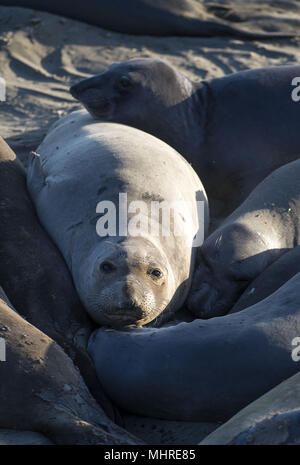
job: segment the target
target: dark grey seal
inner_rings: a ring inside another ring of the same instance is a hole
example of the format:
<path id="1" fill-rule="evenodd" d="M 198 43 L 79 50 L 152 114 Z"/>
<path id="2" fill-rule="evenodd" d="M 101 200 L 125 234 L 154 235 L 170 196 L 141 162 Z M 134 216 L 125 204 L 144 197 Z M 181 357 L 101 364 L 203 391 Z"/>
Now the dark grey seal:
<path id="1" fill-rule="evenodd" d="M 200 249 L 197 263 L 188 300 L 188 308 L 201 318 L 207 318 L 223 315 L 230 311 L 248 285 L 282 255 L 300 245 L 300 159 L 276 170 L 257 186 L 247 199 L 224 222 L 219 228 L 206 239 Z M 286 261 L 283 257 L 284 265 L 273 265 L 283 274 L 271 273 L 281 285 L 292 270 L 290 266 L 284 273 Z M 297 270 L 296 257 L 292 262 L 293 270 Z M 270 292 L 277 289 L 275 281 L 270 287 Z M 264 287 L 267 292 L 267 281 Z"/>
<path id="2" fill-rule="evenodd" d="M 5 360 L 1 359 L 0 364 L 1 393 L 0 414 L 0 427 L 5 428 L 29 430 L 43 433 L 57 444 L 75 445 L 80 444 L 104 444 L 108 445 L 125 444 L 137 444 L 141 442 L 111 422 L 91 395 L 79 373 L 73 363 L 60 346 L 42 332 L 27 322 L 0 298 L 0 338 L 5 341 Z"/>
<path id="3" fill-rule="evenodd" d="M 272 295 L 252 307 L 231 315 L 207 320 L 199 320 L 159 329 L 132 329 L 127 331 L 99 330 L 92 335 L 89 345 L 89 350 L 95 362 L 99 378 L 117 405 L 133 413 L 167 419 L 191 421 L 224 421 L 281 382 L 298 372 L 300 366 L 292 359 L 293 339 L 300 335 L 300 275 L 299 273 Z"/>
<path id="4" fill-rule="evenodd" d="M 294 37 L 297 33 L 263 32 L 251 32 L 239 27 L 229 24 L 225 15 L 231 13 L 230 7 L 226 6 L 204 5 L 197 0 L 85 0 L 84 9 L 80 2 L 68 0 L 15 0 L 0 0 L 1 5 L 31 8 L 45 11 L 72 18 L 115 31 L 131 34 L 143 35 L 166 36 L 174 35 L 179 36 L 234 36 L 246 39 L 260 39 Z M 215 20 L 212 14 L 216 9 L 223 20 Z"/>
<path id="5" fill-rule="evenodd" d="M 275 169 L 299 157 L 300 136 L 299 127 L 300 103 L 293 101 L 291 94 L 294 88 L 291 84 L 294 77 L 300 76 L 300 66 L 282 66 L 242 71 L 222 77 L 199 82 L 192 82 L 174 67 L 164 61 L 144 58 L 113 64 L 106 72 L 85 80 L 71 87 L 71 94 L 80 101 L 95 118 L 130 125 L 152 134 L 171 145 L 189 161 L 203 182 L 210 202 L 211 216 L 218 219 L 226 217 L 247 197 L 254 187 Z"/>
<path id="6" fill-rule="evenodd" d="M 300 445 L 300 373 L 297 373 L 245 408 L 223 425 L 204 439 L 200 444 L 205 445 L 294 445 Z"/>
<path id="7" fill-rule="evenodd" d="M 111 418 L 115 419 L 119 416 L 109 400 L 104 394 L 98 381 L 93 364 L 86 350 L 88 339 L 93 329 L 93 325 L 80 301 L 73 284 L 71 276 L 65 263 L 60 253 L 40 224 L 26 187 L 26 172 L 14 153 L 0 136 L 0 283 L 8 297 L 18 312 L 32 324 L 56 341 L 66 352 L 80 369 L 83 376 L 89 388 L 97 400 Z"/>

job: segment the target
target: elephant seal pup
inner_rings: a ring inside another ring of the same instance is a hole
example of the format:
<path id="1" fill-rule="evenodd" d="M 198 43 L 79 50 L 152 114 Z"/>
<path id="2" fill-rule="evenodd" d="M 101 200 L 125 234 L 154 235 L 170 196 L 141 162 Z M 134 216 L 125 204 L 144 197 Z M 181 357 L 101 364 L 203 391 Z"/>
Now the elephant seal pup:
<path id="1" fill-rule="evenodd" d="M 70 359 L 60 347 L 50 338 L 26 321 L 0 299 L 0 332 L 1 342 L 5 341 L 5 358 L 1 350 L 2 357 L 0 363 L 1 394 L 0 413 L 0 428 L 20 429 L 44 433 L 48 438 L 58 444 L 135 444 L 139 442 L 134 437 L 111 422 L 89 392 L 83 380 Z"/>
<path id="2" fill-rule="evenodd" d="M 111 403 L 104 394 L 98 381 L 93 364 L 86 350 L 88 339 L 92 331 L 93 326 L 81 303 L 74 287 L 70 273 L 60 253 L 40 224 L 37 217 L 26 187 L 26 174 L 23 167 L 5 141 L 0 136 L 0 282 L 6 294 L 18 312 L 32 324 L 56 341 L 66 352 L 80 369 L 81 373 L 93 395 L 111 418 L 117 420 L 118 415 Z"/>
<path id="3" fill-rule="evenodd" d="M 142 58 L 114 64 L 104 73 L 82 81 L 70 88 L 71 94 L 81 102 L 95 118 L 130 125 L 152 134 L 171 145 L 190 162 L 204 184 L 210 203 L 210 211 L 215 224 L 227 216 L 246 198 L 256 185 L 275 169 L 299 157 L 300 134 L 298 129 L 299 107 L 291 95 L 294 88 L 291 84 L 293 78 L 300 75 L 300 66 L 287 66 L 248 70 L 201 82 L 192 82 L 175 68 L 163 60 Z M 284 114 L 285 124 L 281 123 Z"/>
<path id="4" fill-rule="evenodd" d="M 300 373 L 298 373 L 280 384 L 260 398 L 239 412 L 231 419 L 208 436 L 199 444 L 204 445 L 289 445 L 300 444 Z"/>
<path id="5" fill-rule="evenodd" d="M 196 199 L 205 203 L 205 228 L 208 222 L 207 199 L 202 185 L 198 177 L 186 160 L 165 143 L 137 129 L 110 123 L 96 123 L 86 111 L 77 111 L 58 121 L 38 148 L 39 156 L 34 156 L 28 170 L 28 187 L 42 223 L 61 251 L 72 273 L 76 288 L 86 309 L 96 323 L 112 326 L 121 326 L 130 324 L 143 325 L 155 319 L 162 321 L 182 306 L 190 286 L 196 248 L 192 247 L 194 237 L 198 231 L 198 215 Z M 162 215 L 154 215 L 152 208 L 159 206 L 166 206 Z M 182 203 L 170 218 L 168 208 L 177 203 Z M 122 201 L 126 195 L 126 206 Z"/>
<path id="6" fill-rule="evenodd" d="M 229 313 L 234 313 L 249 307 L 262 300 L 276 291 L 276 290 L 300 271 L 300 246 L 298 246 L 293 249 L 285 253 L 278 259 L 264 270 L 247 288 L 232 308 Z"/>
<path id="7" fill-rule="evenodd" d="M 242 204 L 239 208 L 232 213 L 219 228 L 206 239 L 199 251 L 199 257 L 188 300 L 188 308 L 200 318 L 208 318 L 225 314 L 231 309 L 247 286 L 271 264 L 284 253 L 300 244 L 300 159 L 276 170 L 261 183 Z"/>
<path id="8" fill-rule="evenodd" d="M 182 323 L 164 328 L 144 328 L 119 331 L 99 329 L 91 336 L 89 350 L 94 360 L 99 378 L 105 388 L 117 405 L 135 414 L 173 420 L 196 421 L 225 421 L 248 404 L 298 371 L 300 366 L 292 360 L 292 340 L 300 335 L 300 273 L 273 294 L 253 307 L 234 314 L 207 320 L 195 320 L 190 323 Z"/>

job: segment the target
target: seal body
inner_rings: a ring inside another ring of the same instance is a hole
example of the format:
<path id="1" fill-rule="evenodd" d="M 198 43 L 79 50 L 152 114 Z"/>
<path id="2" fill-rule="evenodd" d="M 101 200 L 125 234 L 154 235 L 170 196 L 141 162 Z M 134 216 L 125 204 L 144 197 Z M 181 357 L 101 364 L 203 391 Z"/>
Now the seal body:
<path id="1" fill-rule="evenodd" d="M 299 293 L 300 275 L 299 273 L 273 294 L 254 306 L 237 313 L 207 320 L 195 320 L 190 323 L 182 323 L 164 328 L 146 328 L 124 331 L 107 331 L 99 328 L 90 339 L 89 350 L 95 362 L 99 377 L 104 387 L 118 405 L 128 411 L 141 415 L 177 420 L 196 421 L 224 421 L 266 392 L 297 372 L 299 368 L 291 356 L 293 347 L 291 341 L 299 335 L 300 328 L 299 321 L 300 298 Z"/>
<path id="2" fill-rule="evenodd" d="M 93 325 L 80 301 L 73 284 L 71 276 L 61 254 L 39 222 L 32 202 L 29 196 L 26 186 L 26 173 L 23 167 L 5 141 L 0 136 L 0 283 L 8 297 L 18 312 L 32 324 L 56 341 L 66 352 L 80 369 L 82 374 L 90 390 L 109 416 L 116 420 L 118 415 L 111 403 L 104 394 L 99 383 L 91 360 L 86 351 L 88 339 L 93 329 Z"/>
<path id="3" fill-rule="evenodd" d="M 188 300 L 188 307 L 199 317 L 208 318 L 226 314 L 232 307 L 250 283 L 283 254 L 300 244 L 300 160 L 296 160 L 276 170 L 261 183 L 242 204 L 239 208 L 234 211 L 217 230 L 208 237 L 201 247 L 197 267 L 193 277 L 192 287 Z"/>
<path id="4" fill-rule="evenodd" d="M 1 341 L 5 341 L 5 360 L 0 360 L 1 394 L 0 417 L 0 427 L 5 428 L 30 430 L 43 433 L 57 444 L 134 444 L 140 442 L 135 438 L 111 422 L 89 392 L 82 378 L 71 360 L 55 342 L 39 330 L 27 322 L 13 310 L 0 298 L 0 333 Z"/>
<path id="5" fill-rule="evenodd" d="M 229 35 L 241 37 L 247 39 L 281 37 L 294 37 L 296 33 L 252 32 L 236 27 L 225 21 L 216 21 L 207 7 L 197 0 L 126 0 L 126 4 L 123 0 L 86 0 L 84 7 L 79 3 L 71 3 L 67 0 L 46 0 L 42 2 L 38 0 L 1 0 L 1 5 L 25 7 L 50 12 L 115 31 L 129 34 L 163 36 L 204 36 Z"/>
<path id="6" fill-rule="evenodd" d="M 208 222 L 208 215 L 206 195 L 198 177 L 187 162 L 169 146 L 157 139 L 136 129 L 109 123 L 95 123 L 87 112 L 79 110 L 57 122 L 38 149 L 39 157 L 34 157 L 28 171 L 28 187 L 42 223 L 60 249 L 72 273 L 75 285 L 88 313 L 97 323 L 109 325 L 143 324 L 168 317 L 182 305 L 189 289 L 196 248 L 192 247 L 194 237 L 198 231 L 198 214 L 196 201 L 204 202 L 205 226 Z M 182 206 L 171 215 L 169 228 L 163 222 L 162 215 L 152 215 L 153 202 L 157 208 L 161 201 L 167 208 L 179 201 Z M 125 212 L 120 200 L 120 195 L 126 196 Z"/>
<path id="7" fill-rule="evenodd" d="M 299 425 L 300 415 L 299 407 L 300 397 L 300 374 L 298 373 L 280 384 L 238 413 L 227 422 L 204 439 L 200 444 L 205 445 L 294 445 L 300 443 L 300 429 Z"/>
<path id="8" fill-rule="evenodd" d="M 86 79 L 71 87 L 71 92 L 74 97 L 81 101 L 94 117 L 130 125 L 150 133 L 171 145 L 189 161 L 202 180 L 210 202 L 210 210 L 215 226 L 236 208 L 265 177 L 278 167 L 298 158 L 300 141 L 298 126 L 300 111 L 299 103 L 292 98 L 293 91 L 297 94 L 297 89 L 292 84 L 293 79 L 300 75 L 300 66 L 285 66 L 248 70 L 197 83 L 193 82 L 165 61 L 149 59 L 138 59 L 114 64 L 105 72 L 92 78 Z"/>

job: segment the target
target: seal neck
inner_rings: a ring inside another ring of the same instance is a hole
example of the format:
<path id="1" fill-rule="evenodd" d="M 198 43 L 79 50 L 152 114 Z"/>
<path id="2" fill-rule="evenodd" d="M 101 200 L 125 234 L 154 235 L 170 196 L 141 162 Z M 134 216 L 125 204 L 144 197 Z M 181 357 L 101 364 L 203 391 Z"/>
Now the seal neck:
<path id="1" fill-rule="evenodd" d="M 200 158 L 201 152 L 201 148 L 204 143 L 204 129 L 205 125 L 207 108 L 205 96 L 205 85 L 202 83 L 191 83 L 190 95 L 179 103 L 169 108 L 164 127 L 164 139 L 168 144 L 172 146 L 183 156 L 189 161 L 193 161 L 193 165 Z M 197 167 L 195 166 L 196 172 Z"/>

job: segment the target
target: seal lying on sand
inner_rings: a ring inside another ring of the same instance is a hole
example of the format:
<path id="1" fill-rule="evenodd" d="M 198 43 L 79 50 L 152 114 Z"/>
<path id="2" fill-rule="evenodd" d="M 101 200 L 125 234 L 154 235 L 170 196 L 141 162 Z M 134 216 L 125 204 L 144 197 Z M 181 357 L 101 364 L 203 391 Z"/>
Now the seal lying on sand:
<path id="1" fill-rule="evenodd" d="M 25 7 L 46 11 L 72 18 L 115 31 L 131 34 L 166 36 L 174 35 L 181 36 L 224 36 L 230 35 L 248 39 L 259 39 L 295 37 L 296 33 L 256 32 L 250 32 L 224 22 L 218 21 L 210 14 L 210 8 L 197 0 L 95 0 L 85 0 L 84 9 L 81 3 L 67 0 L 24 0 L 0 0 L 1 5 Z M 230 13 L 230 8 L 222 7 Z"/>
<path id="2" fill-rule="evenodd" d="M 291 341 L 300 334 L 300 273 L 273 294 L 253 307 L 231 315 L 207 320 L 195 320 L 190 323 L 182 323 L 164 328 L 143 328 L 120 331 L 99 329 L 91 336 L 89 350 L 95 362 L 99 377 L 104 387 L 118 406 L 136 414 L 176 420 L 224 421 L 251 402 L 298 371 L 299 367 L 291 357 L 293 347 Z"/>
<path id="3" fill-rule="evenodd" d="M 203 445 L 264 445 L 291 445 L 300 444 L 300 373 L 297 373 L 248 406 L 203 440 L 200 444 Z"/>
<path id="4" fill-rule="evenodd" d="M 138 440 L 111 422 L 106 416 L 101 408 L 91 396 L 78 371 L 63 350 L 50 338 L 27 322 L 0 299 L 0 338 L 5 341 L 5 359 L 0 361 L 1 396 L 0 409 L 0 427 L 41 432 L 58 444 L 138 444 Z"/>
<path id="5" fill-rule="evenodd" d="M 192 82 L 175 68 L 165 61 L 142 58 L 114 64 L 105 73 L 84 80 L 70 88 L 71 94 L 81 102 L 95 118 L 130 125 L 152 134 L 171 145 L 189 161 L 202 180 L 210 202 L 210 211 L 213 218 L 222 219 L 232 212 L 267 175 L 280 166 L 294 160 L 299 157 L 300 135 L 298 124 L 300 113 L 300 105 L 293 101 L 291 94 L 294 89 L 291 84 L 293 78 L 300 75 L 300 66 L 286 66 L 242 71 L 222 77 L 200 82 Z"/>
<path id="6" fill-rule="evenodd" d="M 67 352 L 78 367 L 88 386 L 95 398 L 110 417 L 116 420 L 118 415 L 114 408 L 104 394 L 98 381 L 93 364 L 86 351 L 88 339 L 92 331 L 93 326 L 80 301 L 73 285 L 69 271 L 61 255 L 47 234 L 40 225 L 26 187 L 26 174 L 23 167 L 5 141 L 0 136 L 0 282 L 12 303 L 19 313 L 32 324 L 52 338 Z"/>
<path id="7" fill-rule="evenodd" d="M 181 307 L 189 289 L 196 248 L 192 247 L 194 237 L 198 231 L 198 214 L 196 200 L 205 202 L 205 228 L 208 223 L 207 199 L 202 184 L 190 165 L 173 149 L 154 137 L 133 128 L 109 123 L 95 123 L 86 111 L 75 112 L 60 120 L 52 129 L 38 149 L 39 156 L 33 158 L 28 170 L 28 187 L 42 223 L 60 249 L 72 273 L 76 287 L 88 313 L 97 323 L 115 326 L 132 324 L 143 325 L 157 318 L 164 319 Z M 170 229 L 166 226 L 164 214 L 155 216 L 152 209 L 164 203 L 167 211 L 175 202 L 183 203 L 170 219 Z M 127 196 L 125 207 L 120 199 L 120 194 Z"/>
<path id="8" fill-rule="evenodd" d="M 257 277 L 272 263 L 284 253 L 300 244 L 300 160 L 296 160 L 276 170 L 261 183 L 242 204 L 238 209 L 233 212 L 217 230 L 206 239 L 199 251 L 198 263 L 193 278 L 192 287 L 188 299 L 188 307 L 193 313 L 202 318 L 208 318 L 226 314 L 232 307 L 249 284 Z"/>

